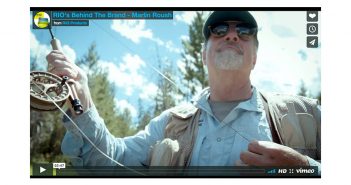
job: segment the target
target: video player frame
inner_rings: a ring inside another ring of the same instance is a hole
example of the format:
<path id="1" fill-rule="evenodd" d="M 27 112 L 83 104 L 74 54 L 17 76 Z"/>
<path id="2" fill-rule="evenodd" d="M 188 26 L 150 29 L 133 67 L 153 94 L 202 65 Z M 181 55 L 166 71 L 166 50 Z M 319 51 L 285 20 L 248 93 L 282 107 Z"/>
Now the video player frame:
<path id="1" fill-rule="evenodd" d="M 51 67 L 46 64 L 46 55 L 55 48 L 64 52 L 69 59 L 82 66 L 92 48 L 98 55 L 96 68 L 103 67 L 100 71 L 107 71 L 105 78 L 109 85 L 108 93 L 112 94 L 113 105 L 123 105 L 113 107 L 119 120 L 119 124 L 125 124 L 128 129 L 122 132 L 106 116 L 106 126 L 114 136 L 121 138 L 136 134 L 146 126 L 145 120 L 148 116 L 153 118 L 160 114 L 156 101 L 161 91 L 160 85 L 167 83 L 178 87 L 169 88 L 169 94 L 174 97 L 174 106 L 192 98 L 191 90 L 182 81 L 187 64 L 183 63 L 190 51 L 186 46 L 192 39 L 190 28 L 194 25 L 194 18 L 197 11 L 205 18 L 213 11 L 250 11 L 258 21 L 258 61 L 252 73 L 252 82 L 256 88 L 280 93 L 298 95 L 321 100 L 320 81 L 320 53 L 321 41 L 320 37 L 321 7 L 270 7 L 261 8 L 257 7 L 193 8 L 186 7 L 164 8 L 137 7 L 133 8 L 121 7 L 82 8 L 54 7 L 31 7 L 31 74 L 37 78 L 46 78 L 62 86 L 67 86 L 69 97 L 57 97 L 56 103 L 64 110 L 57 110 L 56 105 L 47 105 L 51 99 L 36 101 L 33 107 L 31 93 L 31 178 L 91 178 L 120 178 L 131 177 L 135 178 L 166 177 L 187 178 L 187 177 L 212 178 L 320 178 L 320 166 L 236 166 L 236 160 L 240 159 L 239 154 L 227 159 L 233 161 L 233 167 L 226 164 L 220 166 L 210 162 L 206 165 L 182 167 L 150 166 L 140 162 L 140 166 L 119 166 L 119 160 L 113 165 L 80 165 L 76 162 L 72 162 L 72 156 L 64 155 L 62 143 L 67 132 L 64 124 L 70 106 L 77 108 L 81 104 L 74 92 L 74 84 L 66 83 L 62 77 L 57 80 L 45 72 Z M 98 113 L 108 116 L 108 111 L 98 106 Z M 58 87 L 50 92 L 63 93 L 65 88 Z M 196 85 L 194 92 L 199 92 L 199 82 L 189 80 Z M 83 68 L 92 78 L 93 68 Z M 123 77 L 124 82 L 113 77 L 113 72 Z M 132 67 L 128 57 L 140 63 Z M 165 100 L 161 107 L 169 108 Z M 285 23 L 281 17 L 289 18 Z M 122 30 L 125 25 L 130 31 Z M 320 165 L 320 158 L 314 160 Z M 218 143 L 225 139 L 216 139 Z M 170 68 L 172 73 L 165 72 Z M 135 30 L 129 29 L 134 25 Z"/>

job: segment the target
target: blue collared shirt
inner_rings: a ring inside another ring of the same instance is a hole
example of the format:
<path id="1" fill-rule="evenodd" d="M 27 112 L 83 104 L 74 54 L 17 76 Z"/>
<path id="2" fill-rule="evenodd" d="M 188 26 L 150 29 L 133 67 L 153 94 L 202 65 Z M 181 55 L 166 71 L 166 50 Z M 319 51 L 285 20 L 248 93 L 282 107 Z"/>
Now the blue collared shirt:
<path id="1" fill-rule="evenodd" d="M 190 164 L 192 166 L 234 166 L 236 161 L 240 159 L 240 152 L 247 151 L 249 142 L 254 140 L 267 141 L 272 141 L 271 133 L 264 109 L 262 101 L 255 87 L 253 93 L 250 99 L 239 103 L 236 107 L 232 109 L 226 117 L 221 122 L 216 118 L 213 113 L 208 102 L 210 92 L 208 88 L 193 100 L 193 104 L 202 110 L 199 120 L 199 128 L 192 154 Z M 117 138 L 110 134 L 104 123 L 104 121 L 99 115 L 94 106 L 83 114 L 73 120 L 88 138 L 94 142 L 97 147 L 109 156 L 121 163 L 127 166 L 139 166 L 143 164 L 147 164 L 147 161 L 150 149 L 156 142 L 164 139 L 164 130 L 171 114 L 169 110 L 164 111 L 161 115 L 151 120 L 144 130 L 140 131 L 136 135 L 123 138 Z M 63 153 L 70 157 L 73 165 L 83 166 L 113 166 L 117 164 L 103 155 L 93 147 L 70 121 L 64 121 L 67 132 L 63 140 L 61 148 Z M 315 164 L 313 159 L 309 158 L 310 164 Z"/>
<path id="2" fill-rule="evenodd" d="M 199 98 L 194 101 L 195 105 L 202 110 L 199 121 L 199 128 L 190 165 L 199 166 L 230 166 L 235 165 L 235 162 L 240 159 L 240 153 L 247 150 L 249 142 L 253 140 L 272 141 L 269 125 L 266 118 L 263 104 L 255 88 L 253 88 L 253 93 L 251 98 L 238 104 L 239 105 L 232 109 L 222 122 L 215 117 L 208 102 L 209 96 L 210 94 L 209 89 L 205 89 L 199 97 Z"/>

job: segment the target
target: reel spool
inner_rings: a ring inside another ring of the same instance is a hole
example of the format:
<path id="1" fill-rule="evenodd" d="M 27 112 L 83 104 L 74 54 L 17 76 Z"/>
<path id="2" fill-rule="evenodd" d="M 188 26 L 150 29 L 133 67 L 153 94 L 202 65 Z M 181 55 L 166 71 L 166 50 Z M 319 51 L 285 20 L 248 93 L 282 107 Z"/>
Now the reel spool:
<path id="1" fill-rule="evenodd" d="M 36 110 L 45 111 L 52 111 L 58 109 L 53 102 L 55 102 L 59 107 L 63 106 L 68 98 L 70 99 L 76 114 L 80 114 L 83 113 L 83 109 L 77 97 L 74 87 L 68 84 L 68 77 L 64 76 L 62 78 L 52 73 L 46 72 L 34 71 L 30 73 L 30 106 Z"/>
<path id="2" fill-rule="evenodd" d="M 32 108 L 43 111 L 50 111 L 58 109 L 55 104 L 56 104 L 61 108 L 65 103 L 68 97 L 69 98 L 76 115 L 83 114 L 83 108 L 78 98 L 76 91 L 75 85 L 76 85 L 75 81 L 71 79 L 69 80 L 67 76 L 60 77 L 54 74 L 48 72 L 34 71 L 30 73 L 30 104 Z M 53 50 L 61 50 L 61 45 L 59 40 L 55 38 L 50 28 L 49 30 L 52 38 L 51 43 Z M 51 67 L 48 63 L 48 69 Z"/>

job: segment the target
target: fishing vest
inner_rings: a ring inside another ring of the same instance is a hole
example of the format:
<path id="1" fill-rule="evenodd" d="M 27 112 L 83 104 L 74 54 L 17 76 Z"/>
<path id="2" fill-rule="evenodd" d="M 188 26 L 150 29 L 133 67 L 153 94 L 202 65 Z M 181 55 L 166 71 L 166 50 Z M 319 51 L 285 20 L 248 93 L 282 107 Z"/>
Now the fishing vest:
<path id="1" fill-rule="evenodd" d="M 318 101 L 307 97 L 276 94 L 272 95 L 259 93 L 262 100 L 271 132 L 273 142 L 287 146 L 318 161 L 320 160 L 321 149 L 321 113 L 318 107 Z M 198 128 L 198 121 L 201 110 L 191 104 L 187 104 L 174 107 L 170 112 L 171 114 L 164 132 L 165 139 L 155 144 L 152 148 L 149 157 L 149 166 L 189 166 L 193 147 L 196 139 Z"/>

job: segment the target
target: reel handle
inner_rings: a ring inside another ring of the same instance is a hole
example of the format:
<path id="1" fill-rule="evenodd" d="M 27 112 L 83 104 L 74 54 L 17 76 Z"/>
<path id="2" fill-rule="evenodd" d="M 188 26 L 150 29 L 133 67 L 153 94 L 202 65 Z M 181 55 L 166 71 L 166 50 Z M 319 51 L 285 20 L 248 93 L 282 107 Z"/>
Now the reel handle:
<path id="1" fill-rule="evenodd" d="M 69 99 L 76 115 L 79 115 L 83 113 L 83 108 L 81 104 L 76 91 L 75 84 L 76 82 L 72 80 L 68 80 L 68 77 L 63 75 L 61 85 L 65 84 L 67 81 L 68 86 L 70 89 L 70 94 Z"/>
<path id="2" fill-rule="evenodd" d="M 76 92 L 75 83 L 73 80 L 68 80 L 68 77 L 66 76 L 62 76 L 61 86 L 62 84 L 63 86 L 66 82 L 67 80 L 70 90 L 70 94 L 69 98 L 72 106 L 74 110 L 76 115 L 79 115 L 83 113 L 83 108 L 78 97 L 78 96 Z M 58 39 L 54 38 L 51 41 L 51 45 L 53 50 L 57 50 L 62 51 L 61 43 Z M 51 66 L 48 66 L 48 70 L 50 67 Z"/>
<path id="3" fill-rule="evenodd" d="M 79 115 L 83 113 L 83 108 L 77 95 L 76 92 L 74 85 L 75 84 L 71 84 L 70 88 L 71 88 L 72 93 L 70 97 L 69 98 L 76 115 Z"/>

